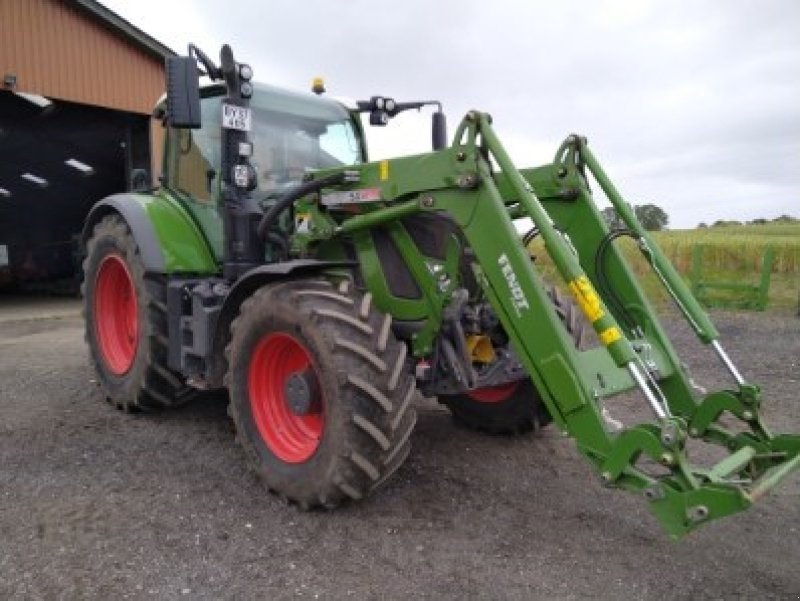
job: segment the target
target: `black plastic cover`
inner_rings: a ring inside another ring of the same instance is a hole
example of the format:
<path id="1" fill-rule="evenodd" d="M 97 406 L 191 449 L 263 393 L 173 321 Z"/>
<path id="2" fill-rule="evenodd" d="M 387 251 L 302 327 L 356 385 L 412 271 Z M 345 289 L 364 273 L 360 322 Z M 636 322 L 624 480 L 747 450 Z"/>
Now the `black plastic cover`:
<path id="1" fill-rule="evenodd" d="M 440 150 L 447 147 L 447 132 L 446 117 L 444 113 L 440 111 L 432 113 L 432 144 L 433 150 Z"/>
<path id="2" fill-rule="evenodd" d="M 199 129 L 201 126 L 199 77 L 195 59 L 188 57 L 166 57 L 167 121 L 169 127 Z"/>

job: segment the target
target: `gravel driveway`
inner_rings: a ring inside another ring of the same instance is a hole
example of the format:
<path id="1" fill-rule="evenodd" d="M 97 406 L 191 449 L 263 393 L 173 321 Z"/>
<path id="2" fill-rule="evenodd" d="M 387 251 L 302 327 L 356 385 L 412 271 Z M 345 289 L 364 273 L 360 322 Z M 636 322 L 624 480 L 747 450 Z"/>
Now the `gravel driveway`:
<path id="1" fill-rule="evenodd" d="M 153 415 L 125 415 L 103 403 L 91 380 L 80 318 L 69 313 L 47 319 L 0 319 L 0 599 L 554 599 L 605 598 L 609 599 L 790 598 L 800 597 L 800 476 L 796 475 L 749 512 L 711 524 L 678 543 L 667 540 L 639 497 L 603 488 L 569 441 L 553 429 L 516 439 L 488 437 L 457 428 L 436 404 L 422 404 L 410 459 L 382 491 L 365 502 L 331 512 L 300 513 L 267 493 L 247 470 L 228 421 L 224 396 L 205 397 L 179 410 Z M 778 430 L 800 431 L 800 319 L 789 315 L 724 313 L 715 315 L 729 351 L 746 375 L 763 386 L 768 422 Z M 710 386 L 728 381 L 714 357 L 694 343 L 687 330 L 670 321 L 669 328 L 700 383 Z M 611 407 L 616 417 L 630 417 L 628 401 Z"/>

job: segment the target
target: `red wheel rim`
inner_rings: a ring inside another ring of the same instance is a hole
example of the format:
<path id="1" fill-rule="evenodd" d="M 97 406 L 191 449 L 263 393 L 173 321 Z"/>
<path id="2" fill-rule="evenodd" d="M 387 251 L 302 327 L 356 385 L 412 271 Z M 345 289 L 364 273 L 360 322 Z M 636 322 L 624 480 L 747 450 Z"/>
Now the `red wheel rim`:
<path id="1" fill-rule="evenodd" d="M 248 376 L 248 389 L 253 417 L 260 435 L 272 453 L 287 463 L 301 463 L 307 461 L 315 452 L 319 445 L 324 427 L 323 403 L 306 415 L 297 415 L 290 410 L 285 395 L 285 388 L 288 378 L 297 372 L 314 371 L 309 352 L 299 341 L 286 333 L 270 333 L 259 341 L 250 361 Z"/>
<path id="2" fill-rule="evenodd" d="M 124 260 L 118 255 L 112 254 L 104 257 L 100 264 L 94 286 L 94 325 L 103 361 L 111 372 L 116 375 L 122 375 L 128 372 L 134 361 L 138 345 L 138 304 L 131 274 Z"/>
<path id="3" fill-rule="evenodd" d="M 504 401 L 511 397 L 516 391 L 520 384 L 520 381 L 515 381 L 504 385 L 473 390 L 467 393 L 470 398 L 483 403 L 496 403 Z"/>

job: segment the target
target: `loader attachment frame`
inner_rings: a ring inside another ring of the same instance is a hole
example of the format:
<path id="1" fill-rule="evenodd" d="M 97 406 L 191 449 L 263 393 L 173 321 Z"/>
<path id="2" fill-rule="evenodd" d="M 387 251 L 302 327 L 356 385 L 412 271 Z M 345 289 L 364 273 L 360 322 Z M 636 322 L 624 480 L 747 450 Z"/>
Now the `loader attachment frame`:
<path id="1" fill-rule="evenodd" d="M 325 191 L 303 207 L 311 217 L 311 227 L 294 242 L 299 249 L 338 239 L 358 240 L 359 235 L 417 213 L 445 212 L 457 223 L 475 256 L 474 274 L 557 425 L 576 440 L 579 451 L 592 463 L 604 484 L 641 492 L 666 531 L 675 538 L 706 522 L 743 510 L 800 465 L 800 435 L 772 435 L 761 421 L 759 388 L 743 378 L 720 344 L 716 328 L 678 274 L 644 230 L 581 136 L 570 135 L 558 150 L 553 164 L 518 171 L 505 151 L 486 114 L 472 110 L 460 124 L 451 147 L 434 153 L 348 167 L 351 183 L 340 185 L 330 198 L 347 190 L 359 208 L 337 219 L 324 209 Z M 587 177 L 590 173 L 626 225 L 625 235 L 630 235 L 700 340 L 714 349 L 736 385 L 729 389 L 698 395 L 688 374 L 621 253 L 612 244 L 618 233 L 608 231 L 593 200 Z M 594 330 L 601 345 L 585 352 L 575 348 L 552 306 L 541 277 L 511 220 L 522 217 L 531 218 L 557 271 Z M 638 390 L 654 415 L 655 420 L 610 433 L 602 416 L 601 401 L 628 390 Z M 432 310 L 426 326 L 413 337 L 412 352 L 420 360 L 428 354 L 453 286 L 438 286 L 424 265 L 411 268 L 424 287 Z M 712 466 L 693 465 L 686 456 L 689 438 L 724 448 L 728 456 Z M 363 258 L 359 260 L 366 285 L 383 311 L 399 311 L 374 283 L 381 267 Z M 321 178 L 337 171 L 328 169 L 312 176 Z M 725 427 L 719 419 L 723 417 L 737 427 Z"/>

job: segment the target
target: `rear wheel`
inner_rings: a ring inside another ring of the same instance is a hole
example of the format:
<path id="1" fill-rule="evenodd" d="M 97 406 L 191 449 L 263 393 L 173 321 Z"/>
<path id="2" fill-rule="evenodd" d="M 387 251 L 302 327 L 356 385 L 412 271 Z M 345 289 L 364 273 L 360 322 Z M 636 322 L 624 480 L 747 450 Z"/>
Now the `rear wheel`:
<path id="1" fill-rule="evenodd" d="M 464 394 L 442 396 L 438 399 L 450 409 L 456 423 L 468 428 L 494 434 L 518 434 L 538 429 L 550 423 L 552 419 L 537 390 L 530 379 L 512 382 L 494 387 L 473 390 Z M 586 323 L 576 306 L 554 288 L 549 288 L 548 293 L 561 320 L 574 341 L 576 348 L 583 349 L 586 345 L 588 330 Z"/>
<path id="2" fill-rule="evenodd" d="M 160 277 L 146 275 L 137 244 L 124 220 L 119 215 L 108 215 L 97 224 L 87 245 L 87 255 L 83 265 L 84 277 L 82 288 L 84 303 L 85 334 L 92 362 L 108 401 L 123 410 L 156 409 L 176 405 L 187 399 L 188 389 L 179 375 L 169 370 L 167 364 L 166 282 Z"/>
<path id="3" fill-rule="evenodd" d="M 407 457 L 416 416 L 412 403 L 416 388 L 406 360 L 407 346 L 393 338 L 390 318 L 373 309 L 370 294 L 360 295 L 346 281 L 338 288 L 323 280 L 297 280 L 264 286 L 242 304 L 239 316 L 233 321 L 227 353 L 229 368 L 227 380 L 231 398 L 230 411 L 240 441 L 252 466 L 271 490 L 304 507 L 335 506 L 344 501 L 361 499 L 389 477 Z"/>

